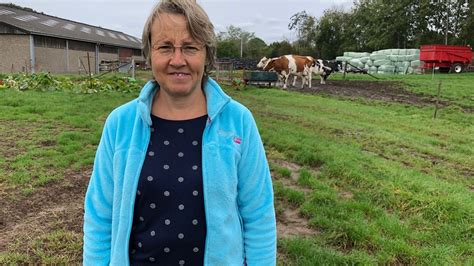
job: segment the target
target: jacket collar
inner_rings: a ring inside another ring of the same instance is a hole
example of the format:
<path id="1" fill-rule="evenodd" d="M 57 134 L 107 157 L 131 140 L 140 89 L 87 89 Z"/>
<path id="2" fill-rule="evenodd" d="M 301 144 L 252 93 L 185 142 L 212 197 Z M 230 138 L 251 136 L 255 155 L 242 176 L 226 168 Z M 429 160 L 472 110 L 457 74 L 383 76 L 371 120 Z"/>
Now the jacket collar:
<path id="1" fill-rule="evenodd" d="M 230 97 L 224 93 L 224 92 L 221 88 L 213 79 L 209 77 L 204 87 L 208 116 L 210 121 L 214 120 L 216 116 L 220 113 L 226 104 L 230 101 Z M 152 124 L 150 114 L 154 96 L 156 92 L 159 88 L 159 84 L 154 81 L 148 81 L 142 89 L 138 98 L 138 109 L 140 117 L 144 121 L 146 125 L 151 126 Z"/>

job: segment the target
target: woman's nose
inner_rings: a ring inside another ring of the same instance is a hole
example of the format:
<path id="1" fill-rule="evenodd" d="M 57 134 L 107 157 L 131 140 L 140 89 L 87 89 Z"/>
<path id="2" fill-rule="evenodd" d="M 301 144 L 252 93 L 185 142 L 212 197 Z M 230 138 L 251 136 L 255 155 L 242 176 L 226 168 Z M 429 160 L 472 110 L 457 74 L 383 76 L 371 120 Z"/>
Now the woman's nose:
<path id="1" fill-rule="evenodd" d="M 170 64 L 174 66 L 181 66 L 186 64 L 184 56 L 181 49 L 179 48 L 175 48 L 173 53 L 171 56 Z"/>

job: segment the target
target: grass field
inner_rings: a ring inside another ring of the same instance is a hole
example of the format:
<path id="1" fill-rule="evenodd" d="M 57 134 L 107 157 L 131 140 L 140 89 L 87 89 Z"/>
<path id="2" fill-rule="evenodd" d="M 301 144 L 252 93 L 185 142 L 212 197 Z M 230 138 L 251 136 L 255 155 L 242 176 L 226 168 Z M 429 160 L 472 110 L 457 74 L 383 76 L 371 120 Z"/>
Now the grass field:
<path id="1" fill-rule="evenodd" d="M 269 88 L 248 87 L 242 91 L 223 86 L 227 92 L 250 109 L 256 118 L 271 166 L 275 192 L 279 234 L 278 261 L 282 265 L 357 264 L 429 264 L 433 265 L 474 264 L 474 144 L 474 74 L 450 75 L 388 76 L 374 84 L 396 84 L 401 97 L 408 95 L 428 100 L 411 104 L 393 101 L 386 97 L 375 99 L 364 97 L 306 93 Z M 0 90 L 0 233 L 0 264 L 19 263 L 69 263 L 81 261 L 83 198 L 104 119 L 113 108 L 135 97 L 137 93 L 103 93 L 88 95 L 63 92 L 47 92 Z M 432 119 L 438 80 L 442 80 L 441 108 L 436 119 Z M 349 75 L 348 85 L 372 78 L 360 75 Z M 336 83 L 342 79 L 341 74 L 329 78 Z"/>

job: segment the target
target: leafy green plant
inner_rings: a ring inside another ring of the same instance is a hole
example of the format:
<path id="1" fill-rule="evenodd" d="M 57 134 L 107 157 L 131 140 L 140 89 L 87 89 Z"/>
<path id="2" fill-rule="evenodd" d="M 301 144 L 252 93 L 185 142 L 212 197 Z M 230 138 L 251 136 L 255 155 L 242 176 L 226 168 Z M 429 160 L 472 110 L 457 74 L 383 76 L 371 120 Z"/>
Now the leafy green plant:
<path id="1" fill-rule="evenodd" d="M 43 92 L 58 91 L 70 91 L 83 94 L 91 94 L 103 92 L 123 92 L 125 93 L 136 92 L 140 90 L 144 83 L 135 79 L 118 75 L 100 79 L 94 77 L 90 79 L 88 78 L 77 78 L 54 76 L 49 73 L 42 72 L 37 74 L 28 75 L 24 74 L 17 74 L 6 77 L 0 84 L 0 86 L 13 89 L 20 91 L 31 90 Z"/>

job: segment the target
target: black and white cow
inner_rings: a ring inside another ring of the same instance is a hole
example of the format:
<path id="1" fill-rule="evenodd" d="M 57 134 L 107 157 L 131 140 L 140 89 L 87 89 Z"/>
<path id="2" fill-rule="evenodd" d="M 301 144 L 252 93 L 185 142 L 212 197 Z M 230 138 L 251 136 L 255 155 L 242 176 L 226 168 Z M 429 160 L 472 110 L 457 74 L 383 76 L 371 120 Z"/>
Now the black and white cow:
<path id="1" fill-rule="evenodd" d="M 332 60 L 314 59 L 313 62 L 312 69 L 312 73 L 317 74 L 315 75 L 320 75 L 321 80 L 321 84 L 325 84 L 327 79 L 331 73 L 335 72 L 339 72 L 341 69 L 341 63 L 337 61 Z"/>

